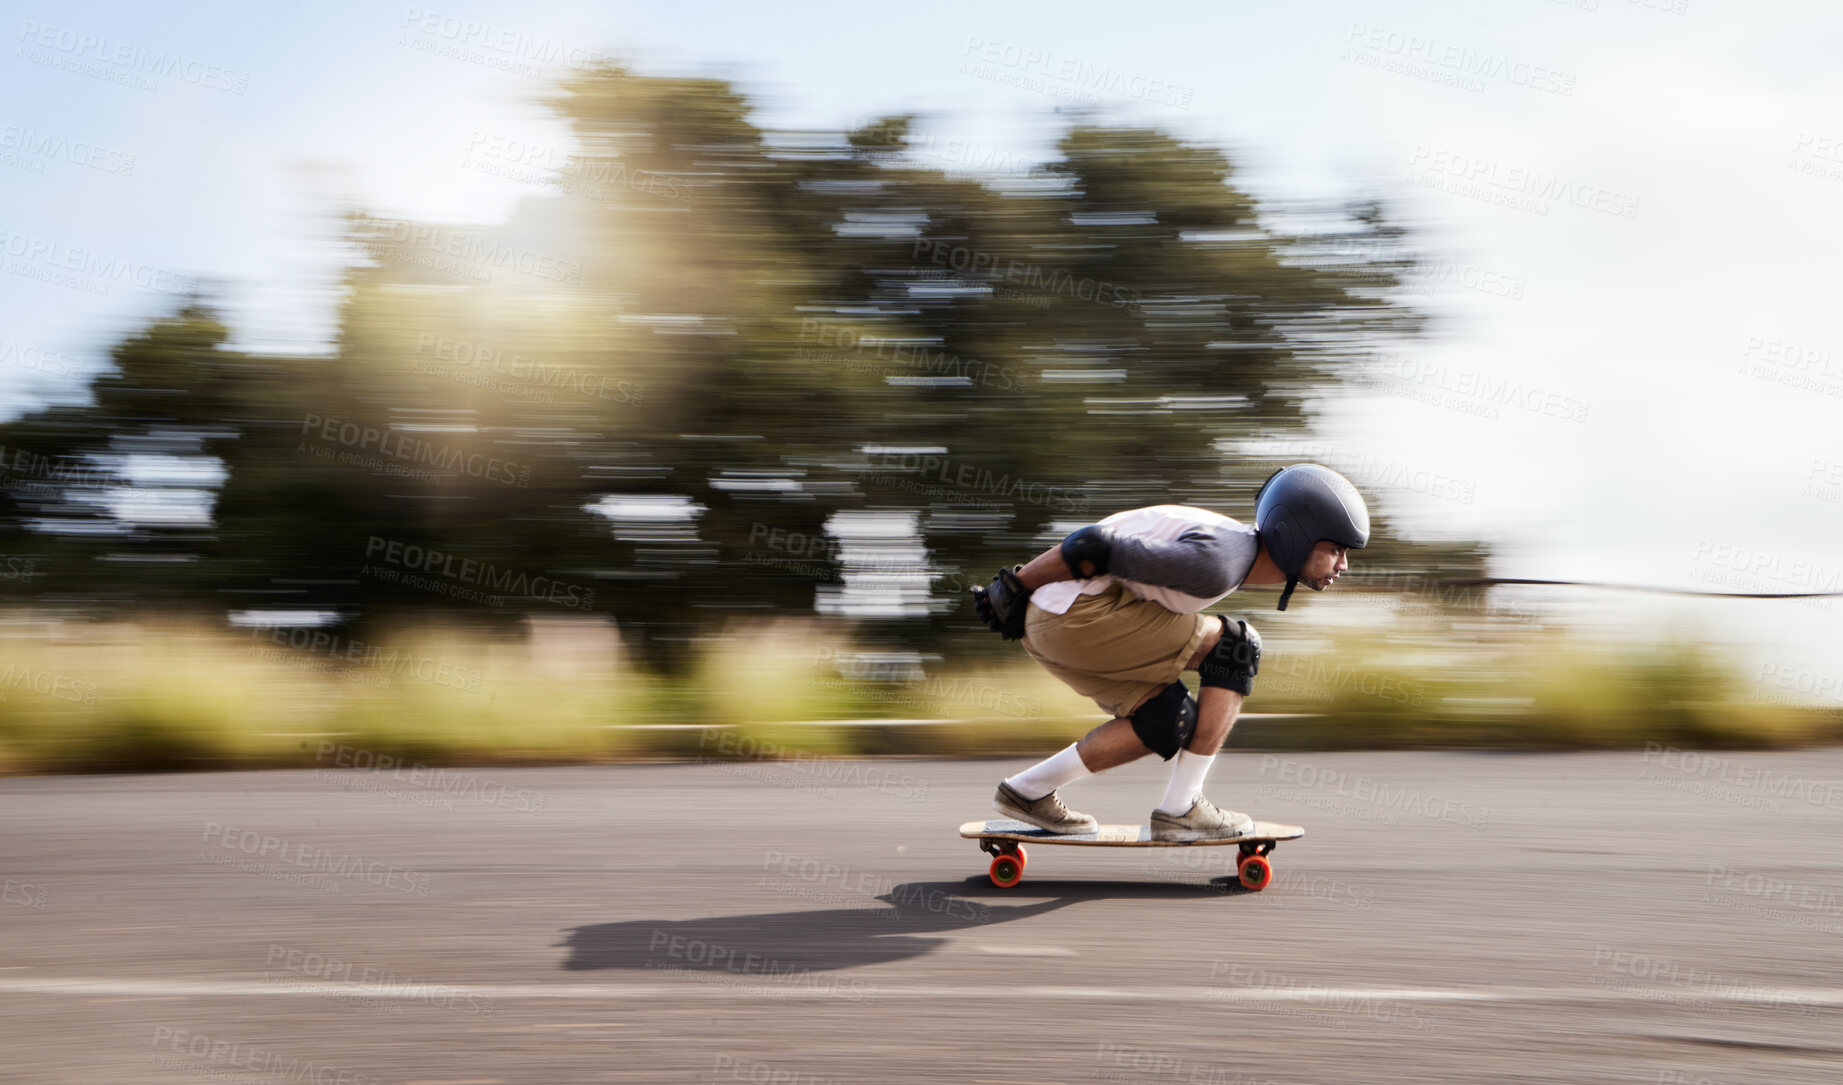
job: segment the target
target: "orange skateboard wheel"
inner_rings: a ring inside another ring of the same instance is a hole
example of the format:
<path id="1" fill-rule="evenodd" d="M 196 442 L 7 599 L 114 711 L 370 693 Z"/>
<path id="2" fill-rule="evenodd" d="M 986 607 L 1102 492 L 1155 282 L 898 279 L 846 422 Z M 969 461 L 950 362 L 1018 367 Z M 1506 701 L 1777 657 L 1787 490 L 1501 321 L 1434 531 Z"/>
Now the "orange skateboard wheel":
<path id="1" fill-rule="evenodd" d="M 1021 880 L 1024 868 L 1024 862 L 1021 856 L 1002 853 L 992 859 L 989 869 L 989 876 L 993 884 L 1001 888 L 1011 888 Z"/>
<path id="2" fill-rule="evenodd" d="M 1238 866 L 1239 881 L 1247 890 L 1256 891 L 1264 889 L 1272 880 L 1272 867 L 1268 859 L 1259 855 L 1247 855 L 1242 858 Z"/>

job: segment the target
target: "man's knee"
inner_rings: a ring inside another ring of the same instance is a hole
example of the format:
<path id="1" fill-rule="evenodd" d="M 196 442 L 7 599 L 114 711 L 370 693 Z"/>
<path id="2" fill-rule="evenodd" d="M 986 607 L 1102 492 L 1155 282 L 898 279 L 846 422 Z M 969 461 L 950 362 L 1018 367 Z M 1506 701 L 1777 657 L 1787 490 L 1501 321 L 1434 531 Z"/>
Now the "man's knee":
<path id="1" fill-rule="evenodd" d="M 1198 666 L 1201 685 L 1232 690 L 1245 696 L 1250 694 L 1253 678 L 1257 674 L 1261 651 L 1261 639 L 1253 626 L 1244 621 L 1232 620 L 1222 615 L 1219 640 Z"/>
<path id="2" fill-rule="evenodd" d="M 1143 703 L 1130 717 L 1134 733 L 1145 746 L 1167 761 L 1187 744 L 1195 732 L 1198 720 L 1198 707 L 1185 685 L 1181 681 L 1172 683 Z"/>

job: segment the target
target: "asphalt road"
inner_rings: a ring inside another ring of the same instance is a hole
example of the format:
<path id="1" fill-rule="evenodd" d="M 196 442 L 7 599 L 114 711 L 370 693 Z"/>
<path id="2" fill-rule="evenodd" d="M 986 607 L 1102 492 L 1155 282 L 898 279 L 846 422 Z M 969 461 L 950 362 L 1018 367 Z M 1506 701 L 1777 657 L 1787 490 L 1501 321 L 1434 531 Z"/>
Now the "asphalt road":
<path id="1" fill-rule="evenodd" d="M 371 772 L 356 770 L 0 780 L 0 1076 L 10 1083 L 423 1083 L 756 1082 L 1373 1083 L 1380 1082 L 1837 1083 L 1843 1065 L 1843 751 L 1732 754 L 1716 760 L 1657 751 L 1566 756 L 1445 753 L 1231 754 L 1218 763 L 1209 791 L 1220 803 L 1309 830 L 1275 852 L 1276 883 L 1260 894 L 1228 887 L 1234 848 L 1122 850 L 1033 847 L 1023 884 L 1001 891 L 985 881 L 986 858 L 955 827 L 985 814 L 995 782 L 1016 763 L 904 761 Z M 1164 767 L 1148 761 L 1071 788 L 1072 805 L 1109 821 L 1142 821 L 1162 790 Z"/>

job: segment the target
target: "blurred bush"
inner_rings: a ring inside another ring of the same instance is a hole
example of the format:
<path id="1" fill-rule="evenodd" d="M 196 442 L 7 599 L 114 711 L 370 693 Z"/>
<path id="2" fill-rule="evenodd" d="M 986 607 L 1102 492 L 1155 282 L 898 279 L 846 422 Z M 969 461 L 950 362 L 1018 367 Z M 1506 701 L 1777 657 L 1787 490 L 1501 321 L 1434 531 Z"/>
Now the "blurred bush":
<path id="1" fill-rule="evenodd" d="M 518 641 L 465 630 L 429 630 L 385 644 L 290 647 L 276 630 L 237 635 L 199 623 L 146 626 L 34 622 L 18 618 L 0 626 L 0 772 L 88 772 L 273 767 L 352 767 L 328 749 L 342 748 L 432 765 L 594 762 L 656 758 L 789 759 L 858 755 L 997 756 L 1043 754 L 1081 735 L 1101 720 L 1097 711 L 1016 652 L 1000 665 L 927 674 L 916 656 L 851 648 L 819 623 L 763 622 L 707 645 L 694 663 L 695 681 L 670 681 L 625 662 L 604 622 L 549 622 Z M 1248 711 L 1283 715 L 1242 722 L 1230 744 L 1263 748 L 1630 748 L 1650 742 L 1699 747 L 1792 745 L 1843 740 L 1843 714 L 1755 700 L 1702 649 L 1686 645 L 1584 644 L 1539 631 L 1507 634 L 1455 667 L 1435 653 L 1382 653 L 1369 636 L 1347 635 L 1266 659 Z M 904 720 L 890 727 L 848 721 Z"/>

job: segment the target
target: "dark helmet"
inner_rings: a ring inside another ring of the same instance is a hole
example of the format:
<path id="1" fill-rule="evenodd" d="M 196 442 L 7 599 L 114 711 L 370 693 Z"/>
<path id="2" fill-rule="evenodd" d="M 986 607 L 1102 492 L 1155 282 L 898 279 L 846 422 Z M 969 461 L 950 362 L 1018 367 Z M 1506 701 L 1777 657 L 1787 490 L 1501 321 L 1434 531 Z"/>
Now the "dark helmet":
<path id="1" fill-rule="evenodd" d="M 1277 609 L 1284 611 L 1305 564 L 1318 540 L 1326 540 L 1347 548 L 1363 548 L 1369 540 L 1369 518 L 1365 502 L 1355 487 L 1339 473 L 1317 464 L 1297 464 L 1278 471 L 1264 483 L 1256 498 L 1256 529 L 1273 560 L 1287 578 Z"/>

